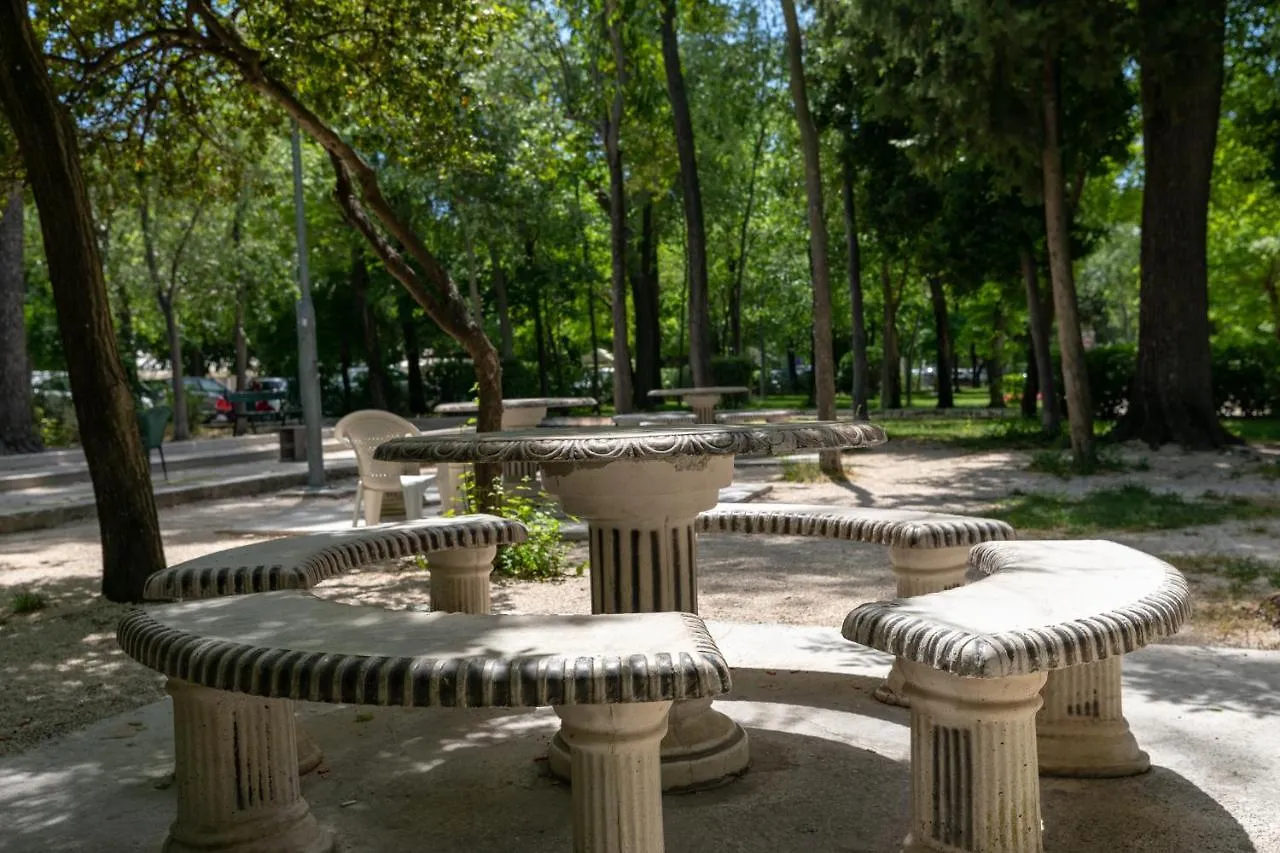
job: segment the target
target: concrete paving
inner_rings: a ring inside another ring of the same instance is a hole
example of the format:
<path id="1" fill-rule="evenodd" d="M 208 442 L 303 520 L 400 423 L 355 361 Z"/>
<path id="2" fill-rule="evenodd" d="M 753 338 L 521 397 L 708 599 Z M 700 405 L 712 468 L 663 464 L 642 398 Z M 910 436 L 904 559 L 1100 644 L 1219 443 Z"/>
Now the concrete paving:
<path id="1" fill-rule="evenodd" d="M 908 819 L 909 714 L 872 701 L 870 693 L 888 668 L 888 657 L 845 643 L 833 629 L 713 622 L 712 629 L 734 668 L 735 691 L 717 706 L 748 727 L 753 763 L 747 775 L 713 791 L 664 797 L 667 850 L 673 853 L 884 853 L 898 849 Z M 1126 657 L 1125 691 L 1128 718 L 1156 768 L 1149 774 L 1119 781 L 1043 780 L 1045 849 L 1062 853 L 1280 853 L 1280 739 L 1273 722 L 1280 713 L 1280 653 L 1159 646 Z M 570 849 L 568 790 L 545 774 L 545 750 L 557 724 L 552 712 L 520 713 L 306 706 L 301 719 L 327 756 L 321 769 L 304 779 L 303 789 L 319 820 L 336 831 L 339 851 L 358 853 L 416 850 L 562 853 Z M 50 745 L 0 761 L 0 851 L 87 851 L 117 853 L 158 850 L 175 810 L 169 706 L 163 702 L 105 720 Z"/>

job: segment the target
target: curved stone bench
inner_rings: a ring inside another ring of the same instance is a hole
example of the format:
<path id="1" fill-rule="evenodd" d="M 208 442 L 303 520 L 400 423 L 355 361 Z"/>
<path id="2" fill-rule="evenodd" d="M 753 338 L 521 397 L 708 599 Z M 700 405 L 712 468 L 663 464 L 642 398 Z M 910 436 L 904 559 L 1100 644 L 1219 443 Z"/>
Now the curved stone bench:
<path id="1" fill-rule="evenodd" d="M 1017 534 L 1007 523 L 992 519 L 915 511 L 853 507 L 769 503 L 738 505 L 721 504 L 697 517 L 698 533 L 756 534 L 823 538 L 889 546 L 889 561 L 896 578 L 897 595 L 904 598 L 948 589 L 964 583 L 970 547 L 984 542 L 1013 540 Z M 901 668 L 896 661 L 887 679 L 875 692 L 875 698 L 888 704 L 906 706 Z"/>
<path id="2" fill-rule="evenodd" d="M 146 582 L 143 595 L 147 601 L 169 601 L 293 589 L 309 589 L 324 580 L 369 564 L 416 555 L 429 555 L 431 604 L 434 610 L 475 613 L 490 613 L 489 575 L 498 546 L 524 542 L 528 532 L 519 521 L 484 515 L 437 518 L 281 538 L 219 551 L 155 572 Z"/>
<path id="3" fill-rule="evenodd" d="M 166 853 L 329 853 L 335 840 L 317 824 L 300 792 L 293 704 L 297 700 L 386 706 L 472 708 L 554 706 L 571 753 L 574 853 L 663 853 L 659 748 L 672 701 L 718 696 L 731 688 L 728 667 L 700 618 L 680 613 L 579 616 L 489 616 L 385 610 L 319 600 L 302 591 L 284 591 L 173 604 L 128 614 L 117 631 L 118 644 L 135 660 L 168 676 L 174 711 L 177 813 L 165 846 Z"/>
<path id="4" fill-rule="evenodd" d="M 1138 551 L 1107 541 L 989 543 L 973 548 L 969 564 L 980 578 L 966 586 L 919 597 L 864 604 L 847 615 L 842 632 L 847 639 L 899 656 L 912 709 L 912 827 L 903 850 L 913 852 L 1031 853 L 1042 850 L 1037 755 L 1061 756 L 1076 750 L 1084 764 L 1118 762 L 1132 766 L 1137 747 L 1120 710 L 1120 656 L 1177 631 L 1190 613 L 1190 595 L 1184 579 L 1171 565 Z M 1049 725 L 1037 735 L 1037 712 L 1042 708 L 1041 691 L 1052 676 L 1061 679 L 1043 702 Z"/>

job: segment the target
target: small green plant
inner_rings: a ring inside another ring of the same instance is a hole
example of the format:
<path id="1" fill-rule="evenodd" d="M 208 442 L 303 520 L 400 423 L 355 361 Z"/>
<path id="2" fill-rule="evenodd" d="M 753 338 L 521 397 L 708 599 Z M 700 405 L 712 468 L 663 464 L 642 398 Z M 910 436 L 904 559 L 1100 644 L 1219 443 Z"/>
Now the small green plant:
<path id="1" fill-rule="evenodd" d="M 534 484 L 527 479 L 517 488 L 508 488 L 501 481 L 495 482 L 490 513 L 522 522 L 529 532 L 525 542 L 500 548 L 494 564 L 496 575 L 513 579 L 545 581 L 560 579 L 570 567 L 569 547 L 562 538 L 563 519 L 553 511 L 554 507 L 542 501 Z M 462 483 L 467 505 L 477 506 L 476 486 L 473 472 L 469 471 L 463 474 Z M 575 574 L 582 575 L 586 564 L 573 565 Z M 455 515 L 457 511 L 449 510 L 446 515 Z"/>
<path id="2" fill-rule="evenodd" d="M 1150 467 L 1149 461 L 1144 457 L 1132 464 L 1126 463 L 1113 448 L 1100 448 L 1089 458 L 1078 464 L 1071 453 L 1058 450 L 1044 450 L 1033 453 L 1031 460 L 1027 467 L 1029 471 L 1049 474 L 1065 479 L 1075 476 L 1089 476 L 1094 474 L 1133 471 L 1148 471 Z"/>
<path id="3" fill-rule="evenodd" d="M 818 463 L 810 461 L 799 461 L 782 457 L 780 461 L 781 467 L 781 475 L 784 482 L 793 483 L 814 483 L 826 479 Z"/>
<path id="4" fill-rule="evenodd" d="M 1195 555 L 1174 555 L 1163 558 L 1183 571 L 1192 574 L 1205 574 L 1218 575 L 1229 581 L 1232 591 L 1238 594 L 1259 579 L 1265 579 L 1272 588 L 1280 588 L 1280 566 L 1249 555 L 1205 554 Z"/>
<path id="5" fill-rule="evenodd" d="M 15 614 L 26 614 L 43 610 L 47 605 L 47 601 L 41 594 L 27 590 L 19 590 L 13 594 L 10 604 L 11 612 Z"/>

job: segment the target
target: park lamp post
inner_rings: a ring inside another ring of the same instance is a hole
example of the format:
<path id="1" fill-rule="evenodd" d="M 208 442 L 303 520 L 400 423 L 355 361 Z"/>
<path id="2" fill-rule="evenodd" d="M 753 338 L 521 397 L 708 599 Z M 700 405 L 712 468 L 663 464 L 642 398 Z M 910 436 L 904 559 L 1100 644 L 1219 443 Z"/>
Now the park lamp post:
<path id="1" fill-rule="evenodd" d="M 308 470 L 307 488 L 317 489 L 325 487 L 325 479 L 321 430 L 321 399 L 319 383 L 315 314 L 310 287 L 304 198 L 302 176 L 301 145 L 298 125 L 295 120 L 292 124 L 292 160 L 297 248 L 297 268 L 300 290 L 300 295 L 295 307 L 298 337 L 300 394 L 305 427 Z"/>

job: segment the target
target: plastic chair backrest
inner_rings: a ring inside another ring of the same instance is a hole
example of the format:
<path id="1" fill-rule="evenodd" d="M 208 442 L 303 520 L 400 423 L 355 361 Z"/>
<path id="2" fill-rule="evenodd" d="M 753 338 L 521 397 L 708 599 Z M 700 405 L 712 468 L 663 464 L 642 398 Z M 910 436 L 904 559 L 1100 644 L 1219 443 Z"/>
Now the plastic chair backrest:
<path id="1" fill-rule="evenodd" d="M 172 412 L 171 408 L 164 406 L 159 406 L 140 411 L 137 415 L 140 432 L 144 447 L 147 451 L 160 447 L 163 442 L 166 428 Z"/>
<path id="2" fill-rule="evenodd" d="M 348 442 L 356 454 L 359 476 L 364 487 L 379 491 L 400 491 L 400 475 L 419 471 L 418 466 L 401 463 L 375 461 L 372 455 L 377 446 L 389 439 L 420 434 L 420 430 L 407 420 L 387 411 L 371 409 L 353 412 L 343 417 L 335 426 L 334 438 Z"/>

